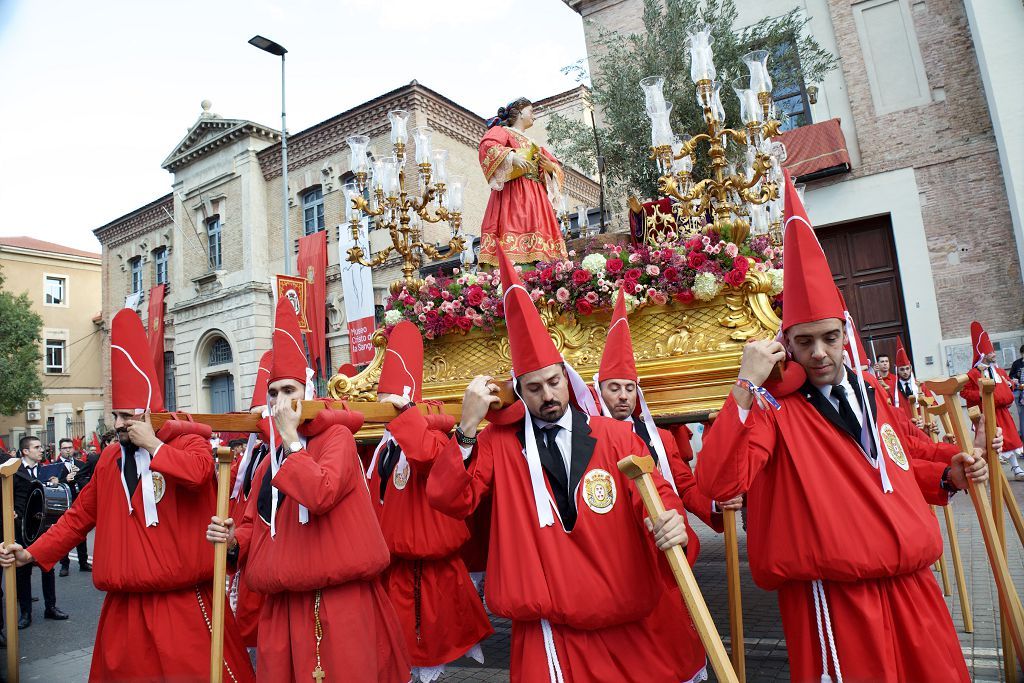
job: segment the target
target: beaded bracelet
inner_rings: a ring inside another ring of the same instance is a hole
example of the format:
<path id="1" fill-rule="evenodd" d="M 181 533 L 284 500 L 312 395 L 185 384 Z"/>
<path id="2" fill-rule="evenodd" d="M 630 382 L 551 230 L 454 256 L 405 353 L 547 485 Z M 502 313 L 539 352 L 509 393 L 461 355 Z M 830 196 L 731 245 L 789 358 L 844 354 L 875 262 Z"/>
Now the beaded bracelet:
<path id="1" fill-rule="evenodd" d="M 748 391 L 753 396 L 759 407 L 766 410 L 768 405 L 770 405 L 777 410 L 781 409 L 781 406 L 775 398 L 763 387 L 755 384 L 749 380 L 742 378 L 736 380 L 736 385 Z"/>

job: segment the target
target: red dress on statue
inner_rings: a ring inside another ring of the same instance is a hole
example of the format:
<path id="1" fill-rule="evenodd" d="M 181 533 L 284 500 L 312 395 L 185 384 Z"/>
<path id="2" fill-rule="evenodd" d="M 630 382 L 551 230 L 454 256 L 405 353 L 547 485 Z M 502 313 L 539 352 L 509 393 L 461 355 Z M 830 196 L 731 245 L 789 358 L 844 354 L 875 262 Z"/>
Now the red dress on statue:
<path id="1" fill-rule="evenodd" d="M 529 138 L 513 128 L 496 125 L 486 133 L 479 145 L 479 159 L 485 179 L 492 189 L 481 225 L 481 247 L 479 259 L 482 264 L 498 265 L 497 248 L 499 244 L 513 263 L 525 263 L 563 259 L 567 258 L 567 252 L 556 215 L 548 198 L 543 174 L 534 163 L 527 174 L 510 180 L 513 168 L 510 155 L 514 150 L 522 154 L 533 144 Z M 558 161 L 547 149 L 540 148 L 540 153 L 555 163 L 558 186 L 563 187 L 563 174 Z"/>

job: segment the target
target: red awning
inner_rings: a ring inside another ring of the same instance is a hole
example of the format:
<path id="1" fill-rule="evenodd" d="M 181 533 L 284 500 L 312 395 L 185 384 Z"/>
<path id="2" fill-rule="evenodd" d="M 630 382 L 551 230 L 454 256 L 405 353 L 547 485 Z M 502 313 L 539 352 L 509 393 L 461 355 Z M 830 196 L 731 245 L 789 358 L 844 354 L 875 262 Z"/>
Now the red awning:
<path id="1" fill-rule="evenodd" d="M 786 146 L 787 160 L 783 165 L 798 178 L 831 168 L 842 168 L 844 172 L 850 170 L 850 160 L 844 136 L 840 126 L 840 120 L 836 118 L 787 131 L 776 138 Z"/>

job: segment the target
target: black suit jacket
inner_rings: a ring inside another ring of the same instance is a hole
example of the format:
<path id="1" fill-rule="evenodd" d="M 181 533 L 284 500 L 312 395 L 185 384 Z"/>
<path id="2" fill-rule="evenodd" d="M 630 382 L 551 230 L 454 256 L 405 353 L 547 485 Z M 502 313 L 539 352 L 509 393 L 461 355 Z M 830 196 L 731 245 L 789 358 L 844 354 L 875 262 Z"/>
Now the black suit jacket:
<path id="1" fill-rule="evenodd" d="M 835 426 L 840 433 L 845 435 L 853 440 L 856 445 L 861 446 L 860 434 L 852 432 L 847 426 L 830 400 L 826 399 L 819 389 L 807 380 L 799 391 L 809 403 L 827 420 Z M 855 397 L 860 405 L 862 416 L 867 417 L 864 407 L 864 400 L 860 395 L 860 390 L 853 371 L 847 367 L 847 375 Z M 868 402 L 871 408 L 871 418 L 877 423 L 878 414 L 876 397 L 874 388 L 869 382 L 865 382 L 868 396 Z M 872 458 L 876 454 L 872 453 Z"/>
<path id="2" fill-rule="evenodd" d="M 69 481 L 68 476 L 70 472 L 65 465 L 61 470 L 58 476 L 58 482 L 68 484 L 74 499 L 78 494 L 89 478 L 83 479 L 83 474 L 89 475 L 85 472 L 87 465 L 76 459 L 73 464 L 79 469 L 74 479 Z"/>
<path id="3" fill-rule="evenodd" d="M 30 493 L 33 489 L 41 486 L 41 483 L 34 477 L 30 473 L 22 463 L 13 476 L 14 502 L 14 509 L 18 515 L 18 520 L 15 521 L 16 540 L 20 543 L 24 545 L 24 540 L 22 532 L 22 526 L 27 510 L 28 498 Z"/>

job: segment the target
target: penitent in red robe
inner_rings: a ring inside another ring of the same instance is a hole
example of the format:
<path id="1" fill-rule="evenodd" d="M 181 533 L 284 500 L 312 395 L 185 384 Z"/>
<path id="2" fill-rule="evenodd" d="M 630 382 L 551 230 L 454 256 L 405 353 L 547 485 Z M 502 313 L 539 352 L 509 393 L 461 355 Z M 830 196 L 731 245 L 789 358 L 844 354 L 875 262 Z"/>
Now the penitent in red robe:
<path id="1" fill-rule="evenodd" d="M 247 647 L 256 647 L 258 640 L 258 625 L 264 599 L 263 595 L 250 589 L 247 582 L 243 579 L 246 570 L 243 562 L 239 562 L 236 568 L 237 575 L 235 579 L 236 599 L 235 616 L 243 641 Z M 246 491 L 244 485 L 240 490 L 237 499 L 232 500 L 232 507 L 229 516 L 237 523 L 243 519 L 248 505 L 253 502 L 251 485 L 250 481 L 250 490 Z M 233 465 L 231 482 L 235 482 L 239 473 L 237 469 L 240 463 L 240 459 Z M 261 444 L 255 450 L 260 451 L 266 447 Z M 252 458 L 257 458 L 258 454 L 254 452 Z M 258 464 L 253 469 L 254 476 Z M 245 475 L 244 471 L 241 476 Z"/>
<path id="2" fill-rule="evenodd" d="M 999 379 L 995 385 L 994 400 L 998 427 L 1002 427 L 1003 443 L 1002 453 L 1011 452 L 1022 448 L 1022 442 L 1016 426 L 1010 412 L 1014 399 L 1009 377 L 1003 369 L 992 365 Z M 969 407 L 982 405 L 979 379 L 986 377 L 978 367 L 974 367 L 968 373 L 968 381 L 961 390 L 961 395 Z"/>
<path id="3" fill-rule="evenodd" d="M 122 447 L 116 443 L 104 449 L 88 486 L 84 487 L 72 506 L 50 530 L 28 548 L 38 564 L 48 571 L 95 527 L 93 582 L 98 589 L 106 592 L 97 630 L 90 674 L 91 681 L 208 681 L 212 603 L 213 547 L 205 539 L 205 530 L 216 507 L 216 487 L 209 441 L 195 433 L 169 437 L 182 423 L 168 423 L 157 435 L 165 442 L 152 459 L 151 470 L 163 476 L 163 495 L 157 490 L 158 525 L 146 527 L 141 480 L 133 494 L 131 514 L 121 476 Z M 253 681 L 253 671 L 230 609 L 225 604 L 224 681 Z"/>
<path id="4" fill-rule="evenodd" d="M 381 683 L 405 683 L 409 678 L 410 666 L 398 619 L 379 579 L 390 558 L 371 503 L 352 434 L 347 425 L 361 422 L 361 416 L 325 410 L 299 430 L 309 440 L 303 449 L 288 455 L 272 480 L 280 495 L 273 537 L 270 532 L 271 454 L 266 457 L 256 472 L 245 515 L 238 527 L 239 559 L 245 566 L 243 577 L 251 589 L 266 595 L 260 618 L 257 651 L 257 680 L 269 682 L 310 680 L 316 664 L 314 605 L 317 591 L 321 594 L 319 617 L 322 628 L 319 663 L 328 680 L 377 681 Z M 299 523 L 299 504 L 308 508 L 308 524 Z"/>
<path id="5" fill-rule="evenodd" d="M 388 429 L 405 456 L 407 463 L 398 463 L 388 478 L 382 500 L 380 496 L 381 480 L 378 465 L 384 453 L 378 452 L 368 473 L 369 488 L 392 559 L 383 582 L 401 622 L 413 666 L 436 667 L 459 658 L 494 631 L 459 553 L 460 548 L 470 536 L 465 522 L 440 513 L 429 506 L 426 491 L 427 481 L 435 458 L 447 445 L 454 419 L 446 415 L 424 415 L 414 408 L 404 411 L 389 423 Z"/>
<path id="6" fill-rule="evenodd" d="M 498 266 L 497 248 L 499 244 L 513 264 L 567 259 L 566 247 L 557 218 L 548 196 L 543 174 L 539 173 L 535 162 L 528 174 L 509 180 L 512 167 L 509 155 L 516 150 L 522 155 L 532 144 L 530 139 L 511 127 L 495 126 L 488 130 L 479 144 L 479 159 L 485 179 L 492 189 L 481 225 L 480 263 Z M 562 170 L 556 158 L 541 147 L 539 152 L 556 164 L 559 187 L 563 184 Z"/>
<path id="7" fill-rule="evenodd" d="M 822 675 L 822 659 L 812 583 L 821 579 L 843 680 L 852 683 L 902 683 L 970 680 L 948 609 L 929 567 L 942 553 L 942 537 L 928 504 L 945 505 L 949 495 L 940 488 L 941 475 L 955 447 L 908 435 L 906 418 L 879 396 L 875 404 L 892 493 L 883 493 L 879 475 L 854 439 L 820 414 L 806 397 L 816 389 L 807 386 L 779 399 L 781 410 L 754 408 L 743 423 L 731 394 L 704 442 L 697 471 L 699 487 L 718 501 L 748 492 L 748 553 L 752 577 L 761 588 L 777 590 L 794 683 L 817 683 Z M 831 656 L 827 668 L 836 681 Z"/>
<path id="8" fill-rule="evenodd" d="M 492 424 L 481 432 L 466 469 L 458 443 L 453 439 L 437 458 L 426 487 L 432 506 L 459 519 L 468 515 L 487 493 L 493 496 L 486 596 L 489 610 L 512 620 L 511 681 L 518 683 L 549 681 L 549 665 L 558 665 L 566 683 L 637 680 L 647 683 L 677 683 L 686 679 L 688 662 L 678 646 L 666 650 L 648 620 L 665 593 L 663 577 L 668 565 L 660 556 L 643 524 L 644 510 L 635 484 L 619 472 L 616 462 L 627 455 L 645 453 L 646 447 L 627 425 L 605 417 L 590 417 L 588 434 L 573 434 L 573 439 L 583 438 L 592 450 L 588 462 L 574 454 L 571 480 L 579 478 L 573 498 L 579 516 L 571 532 L 564 531 L 545 476 L 545 486 L 555 514 L 555 524 L 540 528 L 519 425 Z M 681 509 L 680 500 L 656 470 L 653 476 L 667 508 Z M 553 646 L 555 658 L 550 657 L 544 641 Z"/>

